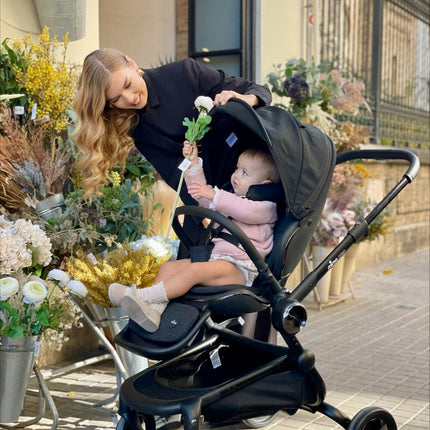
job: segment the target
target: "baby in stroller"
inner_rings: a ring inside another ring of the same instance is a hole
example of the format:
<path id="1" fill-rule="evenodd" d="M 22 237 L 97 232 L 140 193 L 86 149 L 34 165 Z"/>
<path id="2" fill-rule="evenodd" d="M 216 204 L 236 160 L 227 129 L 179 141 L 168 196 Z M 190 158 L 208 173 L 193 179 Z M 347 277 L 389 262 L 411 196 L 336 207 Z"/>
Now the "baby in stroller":
<path id="1" fill-rule="evenodd" d="M 130 287 L 115 283 L 109 286 L 109 298 L 115 306 L 120 306 L 129 317 L 148 332 L 154 332 L 159 328 L 161 316 L 169 301 L 185 294 L 197 283 L 206 286 L 219 286 L 233 284 L 251 286 L 259 272 L 245 251 L 234 244 L 232 236 L 224 232 L 218 232 L 219 237 L 213 238 L 213 244 L 203 245 L 203 252 L 208 251 L 204 259 L 192 255 L 190 259 L 184 259 L 165 262 L 161 267 L 153 286 L 141 289 Z M 273 248 L 273 229 L 278 217 L 276 203 L 268 200 L 256 201 L 246 197 L 250 186 L 271 183 L 275 184 L 280 182 L 279 174 L 271 154 L 267 149 L 252 147 L 245 149 L 239 156 L 236 169 L 231 176 L 232 193 L 207 184 L 202 165 L 194 147 L 185 140 L 183 154 L 190 162 L 185 173 L 185 179 L 188 191 L 202 206 L 212 208 L 229 217 L 250 237 L 252 242 L 264 259 Z"/>

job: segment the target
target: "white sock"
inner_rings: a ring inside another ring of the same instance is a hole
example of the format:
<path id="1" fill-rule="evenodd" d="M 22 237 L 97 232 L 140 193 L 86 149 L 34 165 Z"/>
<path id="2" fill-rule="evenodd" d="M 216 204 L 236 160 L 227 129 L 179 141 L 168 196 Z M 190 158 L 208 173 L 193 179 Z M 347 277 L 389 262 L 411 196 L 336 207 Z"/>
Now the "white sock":
<path id="1" fill-rule="evenodd" d="M 138 289 L 136 289 L 134 294 L 142 300 L 146 302 L 155 304 L 160 303 L 160 304 L 166 302 L 166 306 L 168 302 L 164 286 L 163 281 L 161 281 L 151 286 Z"/>

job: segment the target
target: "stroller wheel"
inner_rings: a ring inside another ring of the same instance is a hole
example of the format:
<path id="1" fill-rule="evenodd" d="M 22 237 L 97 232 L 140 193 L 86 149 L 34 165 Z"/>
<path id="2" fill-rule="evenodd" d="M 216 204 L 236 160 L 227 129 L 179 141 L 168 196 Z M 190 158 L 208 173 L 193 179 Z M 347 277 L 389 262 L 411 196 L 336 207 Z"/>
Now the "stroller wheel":
<path id="1" fill-rule="evenodd" d="M 397 430 L 397 426 L 393 417 L 389 412 L 382 408 L 378 407 L 368 407 L 359 411 L 353 418 L 348 426 L 348 430 Z"/>
<path id="2" fill-rule="evenodd" d="M 131 428 L 128 424 L 128 423 L 124 418 L 120 418 L 116 426 L 116 430 L 131 430 Z"/>
<path id="3" fill-rule="evenodd" d="M 243 420 L 243 422 L 247 427 L 256 429 L 264 427 L 272 422 L 273 422 L 276 417 L 276 413 L 272 415 L 268 415 L 257 417 L 251 418 Z"/>
<path id="4" fill-rule="evenodd" d="M 143 426 L 137 423 L 136 424 L 135 426 L 130 425 L 128 421 L 123 417 L 121 417 L 116 426 L 116 430 L 140 430 L 144 428 Z M 144 422 L 143 421 L 142 422 L 139 418 L 140 423 Z"/>

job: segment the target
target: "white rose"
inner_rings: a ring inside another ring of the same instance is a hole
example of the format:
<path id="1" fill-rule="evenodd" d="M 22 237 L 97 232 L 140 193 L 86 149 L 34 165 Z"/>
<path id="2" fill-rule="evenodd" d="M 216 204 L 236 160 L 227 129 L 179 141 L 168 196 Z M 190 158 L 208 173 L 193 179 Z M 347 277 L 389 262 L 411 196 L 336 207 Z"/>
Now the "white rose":
<path id="1" fill-rule="evenodd" d="M 36 305 L 40 304 L 47 296 L 48 291 L 44 283 L 40 280 L 32 280 L 23 285 L 22 292 L 24 296 L 24 301 L 27 303 L 32 303 Z"/>
<path id="2" fill-rule="evenodd" d="M 194 103 L 196 108 L 198 109 L 199 113 L 208 113 L 213 107 L 213 101 L 210 97 L 204 96 L 200 96 L 198 97 L 197 97 Z"/>
<path id="3" fill-rule="evenodd" d="M 71 280 L 67 285 L 67 286 L 71 291 L 72 293 L 77 295 L 83 298 L 87 296 L 88 292 L 88 291 L 86 287 L 81 281 L 75 280 Z"/>
<path id="4" fill-rule="evenodd" d="M 47 274 L 47 279 L 51 279 L 57 281 L 61 287 L 65 287 L 70 281 L 70 279 L 67 273 L 61 270 L 57 269 L 53 269 Z"/>
<path id="5" fill-rule="evenodd" d="M 19 287 L 19 283 L 18 280 L 12 277 L 6 277 L 0 279 L 0 301 L 2 301 L 6 300 L 18 291 Z"/>

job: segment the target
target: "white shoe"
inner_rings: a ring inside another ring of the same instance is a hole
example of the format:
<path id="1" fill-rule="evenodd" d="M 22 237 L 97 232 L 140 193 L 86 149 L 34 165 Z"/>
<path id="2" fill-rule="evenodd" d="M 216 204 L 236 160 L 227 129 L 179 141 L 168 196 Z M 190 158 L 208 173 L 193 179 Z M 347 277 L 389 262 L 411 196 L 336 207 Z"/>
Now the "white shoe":
<path id="1" fill-rule="evenodd" d="M 130 287 L 117 283 L 113 283 L 109 285 L 108 291 L 108 295 L 110 300 L 114 306 L 120 306 L 121 299 L 124 297 L 126 292 Z"/>
<path id="2" fill-rule="evenodd" d="M 160 323 L 161 315 L 164 310 L 165 306 L 160 306 L 162 303 L 148 303 L 135 296 L 124 296 L 120 303 L 121 307 L 130 319 L 134 321 L 145 330 L 149 332 L 154 332 L 158 330 Z"/>

